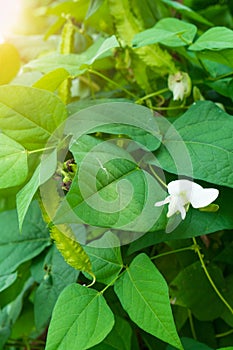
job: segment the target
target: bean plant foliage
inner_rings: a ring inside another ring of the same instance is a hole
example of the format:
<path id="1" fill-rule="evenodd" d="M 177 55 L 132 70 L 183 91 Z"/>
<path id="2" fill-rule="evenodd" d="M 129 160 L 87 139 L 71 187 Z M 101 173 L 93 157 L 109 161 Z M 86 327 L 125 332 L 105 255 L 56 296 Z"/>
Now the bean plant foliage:
<path id="1" fill-rule="evenodd" d="M 141 350 L 190 350 L 233 349 L 233 115 L 233 9 L 231 1 L 167 0 L 69 0 L 55 1 L 37 0 L 27 6 L 20 34 L 10 36 L 0 47 L 0 195 L 0 348 L 15 350 L 27 349 L 64 350 Z M 185 188 L 173 193 L 170 184 L 197 184 L 190 196 Z M 192 196 L 196 187 L 198 192 L 197 206 Z"/>

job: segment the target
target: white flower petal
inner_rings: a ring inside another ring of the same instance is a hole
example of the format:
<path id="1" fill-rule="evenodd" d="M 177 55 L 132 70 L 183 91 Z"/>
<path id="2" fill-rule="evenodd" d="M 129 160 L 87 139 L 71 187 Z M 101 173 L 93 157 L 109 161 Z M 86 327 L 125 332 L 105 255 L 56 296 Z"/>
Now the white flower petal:
<path id="1" fill-rule="evenodd" d="M 173 89 L 173 99 L 174 101 L 179 100 L 183 100 L 184 94 L 184 87 L 182 83 L 175 83 Z"/>
<path id="2" fill-rule="evenodd" d="M 192 191 L 202 190 L 202 187 L 194 182 L 184 179 L 179 180 L 171 181 L 168 185 L 168 193 L 173 196 L 182 196 L 184 200 L 184 204 L 186 204 L 191 201 L 190 200 Z"/>
<path id="3" fill-rule="evenodd" d="M 186 214 L 186 212 L 185 207 L 182 202 L 181 203 L 178 197 L 175 198 L 172 198 L 172 199 L 169 205 L 168 210 L 167 217 L 170 217 L 180 211 L 181 217 L 184 221 Z"/>
<path id="4" fill-rule="evenodd" d="M 208 206 L 211 203 L 218 197 L 219 192 L 217 189 L 211 188 L 204 189 L 203 187 L 196 183 L 186 179 L 177 180 L 173 181 L 168 184 L 168 190 L 169 196 L 162 201 L 156 202 L 154 206 L 160 206 L 164 205 L 168 203 L 168 211 L 167 216 L 168 218 L 180 211 L 181 218 L 184 220 L 190 203 L 194 208 L 200 208 Z"/>
<path id="5" fill-rule="evenodd" d="M 193 207 L 194 208 L 198 208 L 205 207 L 212 203 L 218 197 L 219 193 L 220 192 L 216 189 L 212 188 L 209 188 L 205 189 L 192 191 L 190 202 Z"/>
<path id="6" fill-rule="evenodd" d="M 168 217 L 170 217 L 176 213 L 182 205 L 182 203 L 180 203 L 180 200 L 178 196 L 171 196 L 170 201 L 168 208 L 167 218 Z"/>
<path id="7" fill-rule="evenodd" d="M 166 204 L 170 202 L 170 196 L 167 197 L 162 201 L 157 202 L 153 205 L 156 206 L 161 206 Z"/>
<path id="8" fill-rule="evenodd" d="M 179 212 L 180 210 L 182 220 L 184 220 L 186 216 L 186 212 L 185 207 L 184 208 L 183 206 L 179 208 Z"/>

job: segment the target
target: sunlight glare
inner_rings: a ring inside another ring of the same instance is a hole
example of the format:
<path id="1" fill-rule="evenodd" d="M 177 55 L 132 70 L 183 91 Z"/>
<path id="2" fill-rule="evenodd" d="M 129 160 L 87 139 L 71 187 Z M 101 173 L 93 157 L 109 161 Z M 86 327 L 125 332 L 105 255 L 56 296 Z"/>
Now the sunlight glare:
<path id="1" fill-rule="evenodd" d="M 21 9 L 21 0 L 0 0 L 0 44 L 4 42 L 6 37 L 10 34 L 11 34 L 19 17 Z"/>

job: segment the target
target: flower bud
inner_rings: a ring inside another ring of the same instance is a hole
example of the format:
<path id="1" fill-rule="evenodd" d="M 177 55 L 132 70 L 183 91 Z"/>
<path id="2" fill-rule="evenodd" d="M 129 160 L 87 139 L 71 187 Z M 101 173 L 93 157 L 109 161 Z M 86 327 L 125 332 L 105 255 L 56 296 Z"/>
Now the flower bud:
<path id="1" fill-rule="evenodd" d="M 190 95 L 192 85 L 191 80 L 188 74 L 180 71 L 174 74 L 170 74 L 168 78 L 168 87 L 173 93 L 173 100 L 183 100 L 185 96 L 186 97 Z"/>

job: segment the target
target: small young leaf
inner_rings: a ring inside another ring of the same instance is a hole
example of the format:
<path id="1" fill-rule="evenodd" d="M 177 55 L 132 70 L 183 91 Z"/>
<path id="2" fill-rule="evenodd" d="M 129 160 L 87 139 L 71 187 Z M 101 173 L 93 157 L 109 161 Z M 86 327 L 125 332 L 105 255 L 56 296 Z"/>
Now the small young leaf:
<path id="1" fill-rule="evenodd" d="M 103 55 L 109 55 L 110 50 L 116 47 L 119 47 L 119 43 L 114 35 L 106 39 L 100 38 L 90 47 L 84 52 L 80 54 L 67 54 L 65 55 L 56 53 L 44 56 L 36 60 L 34 60 L 25 65 L 25 70 L 26 68 L 38 70 L 44 73 L 47 73 L 56 69 L 61 68 L 65 69 L 69 74 L 75 77 L 85 72 L 87 65 L 91 65 L 96 60 L 103 57 Z"/>
<path id="2" fill-rule="evenodd" d="M 48 333 L 48 336 L 45 350 L 53 350 L 72 349 L 85 350 L 101 342 L 108 334 L 111 330 L 114 324 L 114 317 L 112 312 L 108 306 L 102 294 L 96 291 L 78 284 L 70 284 L 61 294 L 55 306 Z"/>
<path id="3" fill-rule="evenodd" d="M 196 40 L 195 43 L 190 46 L 189 49 L 194 51 L 209 50 L 217 50 L 232 49 L 233 47 L 233 30 L 230 29 L 225 27 L 215 27 L 209 29 Z"/>
<path id="4" fill-rule="evenodd" d="M 48 73 L 43 76 L 37 81 L 33 84 L 33 87 L 36 88 L 47 90 L 52 92 L 56 91 L 62 82 L 69 77 L 69 73 L 63 68 L 58 68 Z"/>
<path id="5" fill-rule="evenodd" d="M 93 277 L 93 273 L 91 267 L 91 263 L 89 258 L 80 244 L 74 239 L 73 234 L 71 230 L 68 226 L 62 225 L 56 226 L 51 227 L 51 237 L 55 242 L 57 248 L 60 252 L 67 263 L 71 266 L 78 270 L 87 272 L 89 274 Z"/>
<path id="6" fill-rule="evenodd" d="M 160 43 L 167 46 L 176 47 L 183 46 L 187 45 L 191 43 L 195 35 L 197 30 L 196 26 L 193 25 L 174 18 L 164 18 L 157 22 L 155 26 L 140 33 L 136 34 L 132 42 L 133 47 L 140 47 L 156 43 Z"/>
<path id="7" fill-rule="evenodd" d="M 132 320 L 134 322 L 142 329 L 160 339 L 180 349 L 183 349 L 176 331 L 169 300 L 168 287 L 165 280 L 155 266 L 145 254 L 139 254 L 133 261 L 121 277 L 115 282 L 114 289 L 121 302 L 123 307 L 127 312 Z"/>

